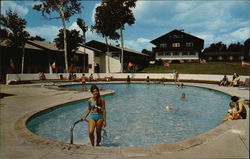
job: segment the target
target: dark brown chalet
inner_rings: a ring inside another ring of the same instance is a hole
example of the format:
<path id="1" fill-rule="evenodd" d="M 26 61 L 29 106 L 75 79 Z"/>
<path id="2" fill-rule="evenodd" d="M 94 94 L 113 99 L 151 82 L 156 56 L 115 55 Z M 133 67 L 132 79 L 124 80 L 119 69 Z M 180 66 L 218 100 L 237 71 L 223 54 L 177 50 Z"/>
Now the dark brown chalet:
<path id="1" fill-rule="evenodd" d="M 244 60 L 245 53 L 243 51 L 241 52 L 232 52 L 227 51 L 223 52 L 204 52 L 203 55 L 204 53 L 204 58 L 208 61 L 240 61 Z"/>
<path id="2" fill-rule="evenodd" d="M 199 61 L 199 55 L 204 46 L 204 40 L 195 36 L 192 35 L 184 32 L 184 30 L 174 30 L 170 32 L 155 39 L 150 42 L 155 45 L 157 47 L 153 47 L 152 50 L 155 54 L 155 59 L 158 60 L 160 59 L 166 62 L 192 62 Z"/>

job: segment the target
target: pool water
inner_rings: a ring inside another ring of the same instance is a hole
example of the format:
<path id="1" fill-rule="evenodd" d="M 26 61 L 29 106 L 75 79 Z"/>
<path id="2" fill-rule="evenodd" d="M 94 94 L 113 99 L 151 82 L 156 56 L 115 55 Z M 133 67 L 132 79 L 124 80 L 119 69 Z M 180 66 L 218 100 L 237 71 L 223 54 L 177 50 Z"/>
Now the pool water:
<path id="1" fill-rule="evenodd" d="M 103 132 L 102 146 L 124 146 L 147 145 L 153 145 L 180 141 L 200 134 L 221 124 L 220 120 L 222 120 L 226 112 L 229 108 L 230 96 L 220 92 L 208 89 L 190 86 L 183 88 L 179 88 L 175 85 L 145 84 L 98 84 L 98 88 L 115 90 L 115 94 L 102 97 L 106 100 L 107 122 L 107 126 Z M 69 143 L 70 141 L 70 128 L 72 124 L 83 116 L 87 110 L 87 100 L 83 100 L 77 102 L 69 103 L 42 113 L 34 117 L 27 123 L 27 127 L 34 133 L 47 138 Z M 77 124 L 74 130 L 74 143 L 90 145 L 88 134 L 88 126 L 86 122 L 82 122 Z M 170 105 L 179 110 L 185 110 L 185 112 L 180 111 L 172 112 L 166 110 L 166 105 Z M 181 93 L 185 93 L 185 99 L 180 99 Z M 82 88 L 79 85 L 74 87 Z"/>

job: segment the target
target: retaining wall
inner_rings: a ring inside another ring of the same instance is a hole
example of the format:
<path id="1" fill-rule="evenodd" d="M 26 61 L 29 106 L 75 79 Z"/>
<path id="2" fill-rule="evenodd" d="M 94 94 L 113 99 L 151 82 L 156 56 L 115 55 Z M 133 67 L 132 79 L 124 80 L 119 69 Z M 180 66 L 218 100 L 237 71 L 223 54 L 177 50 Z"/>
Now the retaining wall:
<path id="1" fill-rule="evenodd" d="M 173 74 L 171 73 L 97 73 L 93 74 L 94 78 L 98 80 L 105 80 L 107 76 L 108 77 L 112 77 L 112 80 L 125 80 L 129 75 L 131 79 L 132 80 L 146 80 L 147 76 L 149 76 L 151 81 L 152 80 L 162 80 L 163 78 L 167 81 L 173 81 Z M 225 75 L 218 75 L 198 74 L 180 74 L 179 77 L 180 81 L 187 82 L 193 82 L 195 81 L 213 83 L 220 81 L 223 77 Z M 37 74 L 7 74 L 6 77 L 6 84 L 8 84 L 12 82 L 21 81 L 28 81 L 39 80 L 39 74 L 35 73 Z M 45 73 L 46 79 L 49 80 L 60 80 L 60 75 L 62 75 L 65 80 L 69 79 L 69 74 L 67 73 L 56 73 L 52 74 L 48 73 Z M 246 78 L 250 78 L 247 76 L 240 76 L 240 81 L 245 81 Z M 76 73 L 76 77 L 79 79 L 82 75 L 81 73 Z M 232 75 L 228 75 L 229 80 L 232 80 Z M 86 76 L 89 77 L 91 73 L 85 73 Z"/>

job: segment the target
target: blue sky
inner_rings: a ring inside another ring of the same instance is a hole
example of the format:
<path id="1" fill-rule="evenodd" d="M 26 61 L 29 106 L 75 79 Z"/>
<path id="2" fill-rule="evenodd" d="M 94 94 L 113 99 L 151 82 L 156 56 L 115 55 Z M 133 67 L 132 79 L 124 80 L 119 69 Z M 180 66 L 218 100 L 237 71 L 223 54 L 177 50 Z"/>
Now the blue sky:
<path id="1" fill-rule="evenodd" d="M 209 1 L 203 0 L 187 1 L 189 0 L 163 1 L 138 0 L 136 4 L 136 8 L 133 10 L 136 21 L 132 26 L 125 26 L 124 38 L 125 42 L 125 47 L 138 51 L 140 51 L 144 48 L 150 50 L 155 46 L 150 43 L 150 41 L 175 29 L 184 29 L 186 32 L 201 38 L 205 40 L 205 47 L 208 47 L 212 43 L 216 43 L 221 41 L 225 44 L 240 42 L 243 43 L 249 36 L 250 32 L 249 28 L 250 24 L 250 1 L 244 0 L 215 0 Z M 46 39 L 46 41 L 53 41 L 61 27 L 61 20 L 46 20 L 41 15 L 41 13 L 32 9 L 32 5 L 39 3 L 39 1 L 1 1 L 1 14 L 5 14 L 5 11 L 9 8 L 16 11 L 22 18 L 26 19 L 27 23 L 26 30 L 33 36 L 38 35 Z M 94 25 L 94 19 L 95 7 L 99 5 L 101 1 L 88 0 L 90 1 L 81 1 L 83 7 L 81 15 L 80 13 L 71 18 L 66 24 L 67 28 L 80 30 L 76 23 L 76 18 L 83 18 L 86 22 L 88 26 Z M 104 39 L 95 33 L 88 31 L 86 36 L 87 41 L 94 40 L 104 41 Z M 113 44 L 118 44 L 114 41 L 108 41 Z"/>

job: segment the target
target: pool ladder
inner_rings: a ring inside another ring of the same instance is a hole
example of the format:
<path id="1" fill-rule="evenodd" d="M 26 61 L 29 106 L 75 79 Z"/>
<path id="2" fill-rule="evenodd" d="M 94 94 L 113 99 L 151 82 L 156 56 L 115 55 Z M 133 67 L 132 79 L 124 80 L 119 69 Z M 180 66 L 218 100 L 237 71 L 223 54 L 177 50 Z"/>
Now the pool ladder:
<path id="1" fill-rule="evenodd" d="M 73 124 L 70 129 L 70 144 L 73 144 L 73 131 L 76 124 L 79 124 L 77 123 L 84 121 L 80 119 L 80 120 L 77 121 L 73 123 Z M 87 122 L 89 121 L 85 119 L 86 120 L 83 120 Z"/>

